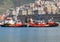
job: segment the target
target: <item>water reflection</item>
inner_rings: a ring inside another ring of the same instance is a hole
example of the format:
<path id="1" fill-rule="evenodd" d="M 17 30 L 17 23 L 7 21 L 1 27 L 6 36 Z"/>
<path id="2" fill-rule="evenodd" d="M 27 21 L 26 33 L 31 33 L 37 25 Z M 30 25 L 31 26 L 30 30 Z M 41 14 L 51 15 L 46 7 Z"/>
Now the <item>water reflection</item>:
<path id="1" fill-rule="evenodd" d="M 56 27 L 48 28 L 36 28 L 38 27 L 34 28 L 29 27 L 31 28 L 26 27 L 28 28 L 24 27 L 26 28 L 0 28 L 0 42 L 60 42 L 60 33 L 59 35 L 60 31 L 60 27 Z"/>

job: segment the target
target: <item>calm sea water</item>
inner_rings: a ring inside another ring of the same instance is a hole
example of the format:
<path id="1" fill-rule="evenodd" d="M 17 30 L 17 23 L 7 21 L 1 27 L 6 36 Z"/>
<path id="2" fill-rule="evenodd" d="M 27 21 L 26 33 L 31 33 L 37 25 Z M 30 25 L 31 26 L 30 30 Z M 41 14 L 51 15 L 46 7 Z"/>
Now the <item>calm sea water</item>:
<path id="1" fill-rule="evenodd" d="M 42 28 L 38 27 L 26 27 L 14 28 L 10 27 L 12 28 L 4 27 L 0 27 L 0 42 L 60 42 L 60 27 L 40 27 Z"/>

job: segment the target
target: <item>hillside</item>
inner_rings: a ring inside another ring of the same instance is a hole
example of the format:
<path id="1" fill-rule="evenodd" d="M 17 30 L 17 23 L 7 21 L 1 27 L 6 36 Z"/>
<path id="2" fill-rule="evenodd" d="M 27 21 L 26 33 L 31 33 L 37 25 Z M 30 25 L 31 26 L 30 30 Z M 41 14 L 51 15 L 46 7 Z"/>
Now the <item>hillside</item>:
<path id="1" fill-rule="evenodd" d="M 13 6 L 13 4 L 12 0 L 0 0 L 0 14 L 4 13 L 7 9 Z"/>
<path id="2" fill-rule="evenodd" d="M 0 0 L 0 14 L 4 13 L 5 11 L 11 7 L 14 7 L 19 6 L 23 4 L 28 4 L 26 3 L 34 2 L 34 0 Z"/>

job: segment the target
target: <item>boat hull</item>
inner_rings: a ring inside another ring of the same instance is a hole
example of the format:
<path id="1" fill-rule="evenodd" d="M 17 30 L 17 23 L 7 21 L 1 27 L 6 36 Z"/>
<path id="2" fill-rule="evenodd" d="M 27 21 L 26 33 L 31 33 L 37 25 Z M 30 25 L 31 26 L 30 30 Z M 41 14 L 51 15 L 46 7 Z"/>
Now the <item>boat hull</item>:
<path id="1" fill-rule="evenodd" d="M 1 25 L 1 27 L 23 27 L 25 25 L 21 24 L 5 24 Z"/>
<path id="2" fill-rule="evenodd" d="M 37 24 L 33 23 L 35 24 L 31 23 L 27 23 L 29 24 L 14 24 L 10 25 L 12 24 L 5 24 L 0 26 L 3 27 L 55 27 L 60 25 L 56 23 L 52 24 L 47 24 L 49 23 L 45 24 Z"/>

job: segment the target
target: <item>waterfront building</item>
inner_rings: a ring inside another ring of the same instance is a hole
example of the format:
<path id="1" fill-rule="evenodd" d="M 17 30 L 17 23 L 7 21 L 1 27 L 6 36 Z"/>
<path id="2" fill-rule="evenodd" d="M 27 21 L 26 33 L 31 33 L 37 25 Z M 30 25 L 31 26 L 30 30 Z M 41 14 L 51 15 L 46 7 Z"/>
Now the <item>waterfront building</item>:
<path id="1" fill-rule="evenodd" d="M 57 0 L 51 1 L 53 0 L 49 1 L 51 0 L 35 0 L 35 2 L 33 3 L 25 4 L 18 7 L 15 8 L 17 9 L 10 8 L 12 9 L 7 10 L 7 14 L 12 15 L 17 15 L 15 16 L 22 15 L 27 15 L 40 14 L 38 15 L 43 14 L 57 14 L 55 13 L 60 14 L 60 2 L 56 1 Z"/>
<path id="2" fill-rule="evenodd" d="M 41 14 L 45 14 L 44 7 L 42 6 L 43 7 L 38 7 L 38 14 L 40 15 Z"/>
<path id="3" fill-rule="evenodd" d="M 49 5 L 47 5 L 45 6 L 47 14 L 51 14 L 51 6 Z"/>
<path id="4" fill-rule="evenodd" d="M 30 8 L 34 8 L 35 6 L 35 4 L 34 3 L 30 3 Z"/>
<path id="5" fill-rule="evenodd" d="M 54 4 L 52 7 L 52 14 L 56 14 L 57 12 L 57 8 Z"/>
<path id="6" fill-rule="evenodd" d="M 17 15 L 22 15 L 22 10 L 19 10 L 19 14 Z"/>
<path id="7" fill-rule="evenodd" d="M 12 12 L 12 15 L 16 15 L 16 11 L 14 9 Z"/>
<path id="8" fill-rule="evenodd" d="M 35 7 L 33 9 L 33 15 L 36 14 L 38 14 L 38 9 L 39 8 Z"/>
<path id="9" fill-rule="evenodd" d="M 33 13 L 32 9 L 28 9 L 28 13 L 26 14 L 30 15 L 33 15 Z"/>
<path id="10" fill-rule="evenodd" d="M 22 15 L 27 15 L 27 10 L 22 10 Z"/>
<path id="11" fill-rule="evenodd" d="M 19 7 L 22 8 L 23 10 L 20 10 L 20 13 L 19 14 L 23 14 L 23 13 L 21 13 L 21 11 L 24 12 L 24 14 L 26 15 L 25 13 L 29 14 L 30 15 L 30 14 L 46 14 L 47 13 L 47 14 L 55 14 L 58 13 L 59 10 L 59 3 L 57 3 L 57 6 L 55 6 L 56 2 L 53 1 L 47 1 L 47 0 L 46 1 L 36 0 L 35 3 L 25 4 Z M 18 10 L 18 9 L 17 10 Z M 24 11 L 25 10 L 25 11 Z"/>

